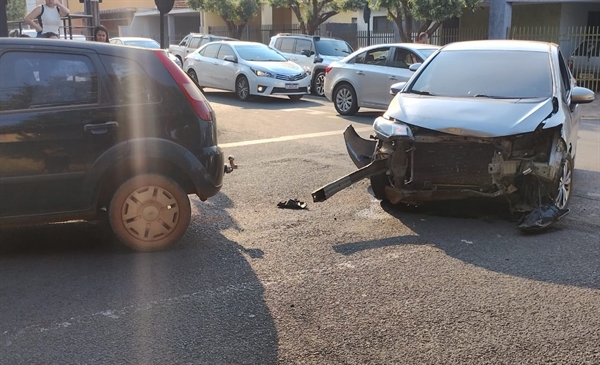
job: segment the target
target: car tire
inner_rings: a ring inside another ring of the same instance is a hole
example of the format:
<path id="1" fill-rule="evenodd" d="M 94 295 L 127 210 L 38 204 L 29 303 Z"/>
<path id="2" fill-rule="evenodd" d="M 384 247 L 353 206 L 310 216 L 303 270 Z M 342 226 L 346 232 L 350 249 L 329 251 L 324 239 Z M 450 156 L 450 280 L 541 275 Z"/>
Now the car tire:
<path id="1" fill-rule="evenodd" d="M 316 73 L 312 81 L 311 89 L 313 94 L 319 96 L 324 96 L 324 92 L 325 72 L 322 70 L 318 70 L 320 71 L 316 71 Z"/>
<path id="2" fill-rule="evenodd" d="M 193 69 L 189 69 L 188 72 L 189 77 L 193 80 L 200 90 L 203 91 L 203 88 L 200 86 L 197 75 Z"/>
<path id="3" fill-rule="evenodd" d="M 356 114 L 359 110 L 356 93 L 354 89 L 351 85 L 347 83 L 339 84 L 335 89 L 332 97 L 336 111 L 341 115 L 348 116 Z"/>
<path id="4" fill-rule="evenodd" d="M 289 99 L 293 101 L 298 101 L 302 99 L 303 95 L 288 95 Z"/>
<path id="5" fill-rule="evenodd" d="M 247 101 L 251 98 L 250 92 L 250 88 L 248 80 L 245 76 L 241 75 L 236 79 L 235 88 L 236 95 L 239 100 L 243 101 Z"/>
<path id="6" fill-rule="evenodd" d="M 380 174 L 370 176 L 371 187 L 374 195 L 377 199 L 385 201 L 387 200 L 385 189 L 386 186 L 390 186 L 389 178 L 384 172 Z"/>
<path id="7" fill-rule="evenodd" d="M 156 174 L 145 174 L 136 176 L 128 180 L 118 188 L 111 200 L 108 211 L 109 220 L 112 230 L 118 239 L 133 250 L 146 252 L 162 250 L 178 241 L 185 233 L 189 225 L 191 216 L 191 208 L 189 198 L 183 189 L 174 181 L 164 176 Z"/>
<path id="8" fill-rule="evenodd" d="M 553 184 L 554 188 L 553 196 L 555 205 L 560 209 L 566 209 L 572 196 L 574 163 L 571 156 L 568 152 L 564 158 L 562 159 L 559 172 L 557 179 Z"/>
<path id="9" fill-rule="evenodd" d="M 182 66 L 183 68 L 184 63 L 181 57 L 181 56 L 178 55 L 174 56 L 178 59 Z"/>

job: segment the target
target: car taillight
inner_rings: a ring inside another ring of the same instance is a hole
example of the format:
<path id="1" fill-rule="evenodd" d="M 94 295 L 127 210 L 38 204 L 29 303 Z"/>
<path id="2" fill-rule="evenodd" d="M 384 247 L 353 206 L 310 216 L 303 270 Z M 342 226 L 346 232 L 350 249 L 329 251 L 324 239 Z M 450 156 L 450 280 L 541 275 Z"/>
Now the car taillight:
<path id="1" fill-rule="evenodd" d="M 327 66 L 325 70 L 325 75 L 326 75 L 330 72 L 332 68 L 331 66 Z"/>
<path id="2" fill-rule="evenodd" d="M 182 69 L 169 59 L 161 49 L 160 51 L 155 51 L 156 55 L 176 82 L 194 109 L 196 113 L 202 120 L 210 122 L 213 120 L 211 109 L 206 98 L 191 79 L 187 75 Z"/>

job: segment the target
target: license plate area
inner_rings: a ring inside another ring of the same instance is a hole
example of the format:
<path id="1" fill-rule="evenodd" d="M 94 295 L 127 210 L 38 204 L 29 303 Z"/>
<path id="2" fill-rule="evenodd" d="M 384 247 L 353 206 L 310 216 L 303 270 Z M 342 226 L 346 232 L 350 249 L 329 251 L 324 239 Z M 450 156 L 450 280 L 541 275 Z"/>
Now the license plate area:
<path id="1" fill-rule="evenodd" d="M 286 89 L 298 89 L 299 87 L 300 86 L 296 83 L 286 83 L 285 86 Z"/>

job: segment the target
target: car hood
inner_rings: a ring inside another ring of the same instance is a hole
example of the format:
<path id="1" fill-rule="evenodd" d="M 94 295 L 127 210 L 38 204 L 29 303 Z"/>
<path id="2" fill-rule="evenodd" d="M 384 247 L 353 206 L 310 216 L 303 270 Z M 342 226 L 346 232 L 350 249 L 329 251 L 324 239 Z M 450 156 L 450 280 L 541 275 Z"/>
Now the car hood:
<path id="1" fill-rule="evenodd" d="M 532 132 L 554 111 L 552 97 L 540 99 L 508 99 L 470 98 L 457 98 L 422 96 L 413 94 L 401 93 L 394 98 L 386 112 L 387 116 L 408 124 L 455 135 L 479 137 L 496 137 Z"/>
<path id="2" fill-rule="evenodd" d="M 304 72 L 303 68 L 295 63 L 290 61 L 283 62 L 263 61 L 245 61 L 246 65 L 254 69 L 264 70 L 276 73 L 288 75 L 292 75 Z"/>

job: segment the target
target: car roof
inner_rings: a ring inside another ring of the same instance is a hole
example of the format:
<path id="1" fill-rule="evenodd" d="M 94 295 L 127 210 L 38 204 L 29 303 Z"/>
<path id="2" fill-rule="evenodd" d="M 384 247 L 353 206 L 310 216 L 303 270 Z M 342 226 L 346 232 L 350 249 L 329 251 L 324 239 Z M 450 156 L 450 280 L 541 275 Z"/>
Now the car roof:
<path id="1" fill-rule="evenodd" d="M 0 49 L 4 49 L 8 48 L 17 47 L 22 50 L 43 48 L 46 49 L 53 49 L 59 51 L 71 50 L 75 51 L 80 50 L 93 50 L 102 54 L 128 55 L 128 52 L 150 52 L 157 51 L 146 48 L 117 46 L 113 44 L 104 42 L 68 42 L 63 39 L 54 39 L 18 37 L 10 38 L 2 38 L 2 42 L 0 44 Z"/>
<path id="2" fill-rule="evenodd" d="M 384 43 L 382 44 L 376 44 L 360 48 L 356 51 L 362 51 L 369 50 L 374 48 L 383 47 L 403 47 L 417 50 L 424 49 L 438 49 L 442 47 L 440 46 L 430 44 L 410 43 Z"/>
<path id="3" fill-rule="evenodd" d="M 519 40 L 480 40 L 476 41 L 467 41 L 451 43 L 443 47 L 441 51 L 460 51 L 489 50 L 512 51 L 523 51 L 546 52 L 550 52 L 551 48 L 556 46 L 555 44 L 546 42 Z"/>

